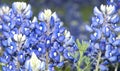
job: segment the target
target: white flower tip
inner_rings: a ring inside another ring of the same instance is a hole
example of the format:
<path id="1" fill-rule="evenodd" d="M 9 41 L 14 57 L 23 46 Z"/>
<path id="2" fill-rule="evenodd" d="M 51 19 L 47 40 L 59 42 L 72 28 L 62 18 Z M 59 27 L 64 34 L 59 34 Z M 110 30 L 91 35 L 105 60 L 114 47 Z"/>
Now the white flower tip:
<path id="1" fill-rule="evenodd" d="M 100 7 L 101 10 L 104 14 L 106 10 L 106 6 L 102 4 Z"/>
<path id="2" fill-rule="evenodd" d="M 14 36 L 14 40 L 17 41 L 18 41 L 18 35 L 16 33 Z"/>
<path id="3" fill-rule="evenodd" d="M 13 9 L 17 11 L 18 13 L 22 13 L 20 12 L 25 9 L 27 6 L 28 5 L 24 2 L 14 2 L 12 5 Z"/>
<path id="4" fill-rule="evenodd" d="M 38 17 L 34 17 L 32 21 L 33 23 L 38 21 L 37 18 Z"/>
<path id="5" fill-rule="evenodd" d="M 19 34 L 15 34 L 14 36 L 14 40 L 17 42 L 21 42 L 25 41 L 26 37 L 25 35 Z"/>
<path id="6" fill-rule="evenodd" d="M 42 12 L 40 12 L 38 17 L 40 21 L 45 21 L 49 22 L 52 15 L 52 11 L 50 9 L 46 9 Z"/>
<path id="7" fill-rule="evenodd" d="M 30 61 L 30 65 L 33 71 L 39 71 L 41 62 L 37 57 L 35 53 L 33 51 L 32 54 Z"/>
<path id="8" fill-rule="evenodd" d="M 66 38 L 69 38 L 71 34 L 70 34 L 69 30 L 68 32 L 66 29 L 64 34 Z"/>
<path id="9" fill-rule="evenodd" d="M 0 15 L 7 14 L 9 13 L 10 8 L 7 6 L 2 6 L 0 9 Z"/>
<path id="10" fill-rule="evenodd" d="M 51 14 L 52 16 L 52 11 L 50 9 L 46 9 L 45 11 L 44 9 L 44 15 L 43 13 L 44 16 L 45 21 L 46 20 L 50 20 Z"/>
<path id="11" fill-rule="evenodd" d="M 107 5 L 106 8 L 107 14 L 109 15 L 115 12 L 115 6 L 113 5 Z"/>

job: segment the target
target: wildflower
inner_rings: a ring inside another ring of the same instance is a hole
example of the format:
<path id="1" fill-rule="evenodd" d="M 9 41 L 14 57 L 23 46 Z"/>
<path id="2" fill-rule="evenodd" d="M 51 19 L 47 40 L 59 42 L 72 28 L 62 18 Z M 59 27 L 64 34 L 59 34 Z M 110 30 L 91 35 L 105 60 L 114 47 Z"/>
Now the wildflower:
<path id="1" fill-rule="evenodd" d="M 90 66 L 92 67 L 92 70 L 98 70 L 100 67 L 100 70 L 103 70 L 108 71 L 110 68 L 106 65 L 110 64 L 108 65 L 116 64 L 118 63 L 118 59 L 116 58 L 118 58 L 120 53 L 119 50 L 119 39 L 117 39 L 118 33 L 115 32 L 119 32 L 118 29 L 119 31 L 118 27 L 117 22 L 118 24 L 119 18 L 118 11 L 117 11 L 115 3 L 114 4 L 113 0 L 111 0 L 110 3 L 111 4 L 103 5 L 103 3 L 100 7 L 100 11 L 98 8 L 98 7 L 95 6 L 94 9 L 94 15 L 96 16 L 92 17 L 92 23 L 90 29 L 91 30 L 90 45 L 87 50 L 86 52 L 88 57 L 89 56 L 93 61 L 92 65 L 95 67 Z M 110 63 L 105 63 L 106 61 Z M 96 63 L 96 67 L 95 65 Z"/>
<path id="2" fill-rule="evenodd" d="M 32 71 L 47 70 L 51 69 L 50 67 L 54 68 L 55 66 L 62 67 L 66 61 L 73 63 L 77 62 L 77 61 L 79 58 L 79 53 L 77 57 L 74 57 L 74 54 L 79 51 L 74 40 L 73 36 L 71 36 L 70 32 L 65 29 L 65 27 L 63 27 L 63 23 L 60 20 L 55 12 L 53 14 L 52 11 L 49 9 L 47 9 L 39 13 L 38 18 L 34 16 L 32 20 L 32 13 L 30 4 L 26 4 L 25 2 L 15 2 L 12 4 L 12 8 L 4 7 L 1 10 L 0 8 L 0 12 L 2 16 L 0 16 L 0 29 L 1 33 L 0 38 L 1 40 L 0 47 L 4 50 L 2 55 L 0 57 L 0 62 L 1 62 L 7 65 L 6 66 L 2 66 L 2 69 L 3 71 L 8 70 L 18 70 L 23 71 L 28 70 Z M 69 52 L 71 54 L 66 58 L 64 55 Z M 53 66 L 50 66 L 48 65 L 52 65 Z M 6 10 L 3 9 L 7 8 L 6 9 Z M 46 67 L 48 66 L 48 68 Z"/>

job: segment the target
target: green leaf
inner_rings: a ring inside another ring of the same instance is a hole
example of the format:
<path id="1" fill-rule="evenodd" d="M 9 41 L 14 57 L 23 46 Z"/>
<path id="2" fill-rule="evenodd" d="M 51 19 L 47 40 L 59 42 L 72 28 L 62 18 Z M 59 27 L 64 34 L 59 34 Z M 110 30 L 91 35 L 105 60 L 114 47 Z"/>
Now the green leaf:
<path id="1" fill-rule="evenodd" d="M 56 67 L 54 67 L 55 71 L 63 71 L 62 68 Z"/>
<path id="2" fill-rule="evenodd" d="M 77 70 L 80 71 L 90 71 L 90 63 L 91 65 L 90 58 L 88 57 L 83 55 L 88 47 L 88 43 L 87 43 L 83 41 L 82 40 L 81 44 L 77 38 L 76 42 L 78 46 L 80 55 L 80 57 L 79 62 L 78 60 L 76 67 L 77 65 Z M 82 62 L 86 63 L 83 65 L 85 65 L 84 69 L 81 69 L 80 66 L 84 63 Z"/>
<path id="3" fill-rule="evenodd" d="M 65 71 L 70 71 L 70 66 L 67 66 L 65 69 Z"/>

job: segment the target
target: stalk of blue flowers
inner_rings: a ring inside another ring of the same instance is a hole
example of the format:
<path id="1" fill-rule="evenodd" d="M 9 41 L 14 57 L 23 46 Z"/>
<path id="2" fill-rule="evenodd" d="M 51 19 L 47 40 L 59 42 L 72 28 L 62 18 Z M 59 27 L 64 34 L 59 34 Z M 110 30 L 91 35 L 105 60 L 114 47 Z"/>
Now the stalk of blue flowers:
<path id="1" fill-rule="evenodd" d="M 51 10 L 48 9 L 43 12 L 40 12 L 39 17 L 38 15 L 39 22 L 35 16 L 31 22 L 32 13 L 30 5 L 23 2 L 14 2 L 11 9 L 9 11 L 8 7 L 7 7 L 0 9 L 0 22 L 4 22 L 6 24 L 0 23 L 1 27 L 0 29 L 2 33 L 1 40 L 1 48 L 3 48 L 5 50 L 0 58 L 0 62 L 6 63 L 8 65 L 5 67 L 3 65 L 3 71 L 4 69 L 5 68 L 8 70 L 13 70 L 11 69 L 20 70 L 34 70 L 36 71 L 41 70 L 45 70 L 45 66 L 47 71 L 48 69 L 50 64 L 52 64 L 52 68 L 54 68 L 54 66 L 62 67 L 66 61 L 69 61 L 73 63 L 77 62 L 77 61 L 79 58 L 79 53 L 77 57 L 74 57 L 74 55 L 78 49 L 74 41 L 74 40 L 69 31 L 65 30 L 65 29 L 62 24 L 62 23 L 55 13 L 52 14 Z M 6 13 L 7 14 L 9 15 L 6 16 Z M 9 20 L 12 19 L 14 20 Z M 5 13 L 5 16 L 4 14 Z M 10 61 L 11 60 L 13 61 Z"/>
<path id="2" fill-rule="evenodd" d="M 119 41 L 118 34 L 119 30 L 117 26 L 118 26 L 117 23 L 119 21 L 118 10 L 116 8 L 116 4 L 112 1 L 114 0 L 110 0 L 110 3 L 106 5 L 101 5 L 100 7 L 100 11 L 96 6 L 94 9 L 94 15 L 95 15 L 92 19 L 92 23 L 88 30 L 92 33 L 94 34 L 91 34 L 91 42 L 90 47 L 87 48 L 91 50 L 87 50 L 89 51 L 88 56 L 90 56 L 91 59 L 96 59 L 96 62 L 92 64 L 94 65 L 97 64 L 95 67 L 95 70 L 98 71 L 100 68 L 100 70 L 104 70 L 108 71 L 110 69 L 107 65 L 109 64 L 111 67 L 113 65 L 111 64 L 116 65 L 118 63 L 118 59 L 117 58 L 119 55 L 118 49 L 119 47 L 119 43 L 118 45 Z M 116 71 L 117 67 L 117 65 L 115 68 Z M 110 63 L 109 62 L 113 62 L 112 63 L 108 64 Z M 106 60 L 108 61 L 107 63 Z M 100 53 L 101 51 L 101 55 Z"/>

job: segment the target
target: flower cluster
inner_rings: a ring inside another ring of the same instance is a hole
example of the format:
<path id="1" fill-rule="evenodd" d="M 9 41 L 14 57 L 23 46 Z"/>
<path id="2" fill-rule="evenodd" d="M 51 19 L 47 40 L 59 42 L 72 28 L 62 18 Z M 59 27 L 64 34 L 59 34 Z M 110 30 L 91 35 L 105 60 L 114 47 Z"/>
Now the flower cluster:
<path id="1" fill-rule="evenodd" d="M 116 70 L 117 71 L 118 65 L 118 64 L 120 61 L 120 47 L 119 49 L 120 45 L 120 40 L 119 36 L 120 28 L 117 23 L 119 22 L 119 18 L 117 6 L 116 5 L 113 1 L 114 0 L 109 0 L 109 4 L 105 5 L 102 4 L 100 7 L 100 9 L 97 9 L 99 8 L 95 6 L 94 9 L 94 17 L 92 17 L 92 22 L 90 27 L 88 26 L 87 25 L 87 30 L 91 32 L 90 39 L 91 39 L 90 41 L 90 45 L 87 50 L 85 54 L 91 58 L 92 64 L 92 68 L 93 66 L 92 70 L 98 71 L 100 69 L 102 71 L 109 71 L 110 69 L 110 67 L 114 67 Z"/>
<path id="2" fill-rule="evenodd" d="M 52 14 L 51 10 L 47 9 L 39 13 L 38 18 L 32 16 L 31 5 L 23 2 L 15 2 L 12 4 L 12 8 L 8 7 L 9 6 L 4 6 L 0 8 L 0 56 L 0 62 L 5 64 L 2 68 L 3 71 L 14 71 L 18 70 L 23 71 L 27 70 L 32 71 L 46 70 L 46 69 L 50 71 L 54 71 L 54 66 L 61 67 L 68 61 L 74 64 L 79 58 L 79 54 L 76 56 L 73 55 L 76 54 L 78 50 L 78 48 L 74 40 L 73 36 L 71 36 L 70 32 L 66 30 L 62 23 L 55 12 L 53 13 Z"/>

